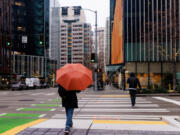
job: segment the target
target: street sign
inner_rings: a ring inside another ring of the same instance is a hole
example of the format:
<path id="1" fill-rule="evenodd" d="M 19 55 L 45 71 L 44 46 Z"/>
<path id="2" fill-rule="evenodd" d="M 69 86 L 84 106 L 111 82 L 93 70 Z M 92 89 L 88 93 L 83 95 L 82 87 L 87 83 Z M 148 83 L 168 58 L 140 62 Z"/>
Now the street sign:
<path id="1" fill-rule="evenodd" d="M 22 43 L 27 43 L 27 39 L 28 41 L 27 37 L 28 36 L 22 36 Z"/>

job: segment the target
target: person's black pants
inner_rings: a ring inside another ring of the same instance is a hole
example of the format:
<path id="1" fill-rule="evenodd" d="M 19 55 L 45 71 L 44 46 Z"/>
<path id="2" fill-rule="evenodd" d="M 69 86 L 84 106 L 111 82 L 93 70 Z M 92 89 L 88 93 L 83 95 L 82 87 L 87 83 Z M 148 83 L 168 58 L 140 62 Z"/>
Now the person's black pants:
<path id="1" fill-rule="evenodd" d="M 136 90 L 129 90 L 130 95 L 131 99 L 132 106 L 134 106 L 136 102 Z"/>

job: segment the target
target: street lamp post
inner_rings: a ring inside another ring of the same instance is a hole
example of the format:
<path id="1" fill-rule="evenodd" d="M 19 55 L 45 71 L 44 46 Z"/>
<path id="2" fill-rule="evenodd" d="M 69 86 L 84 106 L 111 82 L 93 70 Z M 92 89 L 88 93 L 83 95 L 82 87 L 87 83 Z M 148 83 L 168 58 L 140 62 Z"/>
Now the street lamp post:
<path id="1" fill-rule="evenodd" d="M 98 61 L 98 57 L 97 44 L 97 11 L 91 10 L 92 9 L 88 9 L 84 8 L 86 9 L 82 8 L 85 10 L 91 11 L 91 12 L 95 13 L 95 66 L 94 79 L 94 83 L 95 81 L 94 85 L 94 89 L 95 91 L 98 90 L 97 79 L 97 73 Z"/>

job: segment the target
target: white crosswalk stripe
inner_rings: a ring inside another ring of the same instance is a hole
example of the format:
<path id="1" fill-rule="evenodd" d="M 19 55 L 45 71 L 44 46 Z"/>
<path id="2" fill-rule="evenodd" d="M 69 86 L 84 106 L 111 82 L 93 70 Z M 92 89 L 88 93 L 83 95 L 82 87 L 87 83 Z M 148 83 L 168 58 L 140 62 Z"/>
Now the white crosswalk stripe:
<path id="1" fill-rule="evenodd" d="M 55 92 L 51 93 L 46 93 L 40 92 L 42 93 L 37 93 L 29 94 L 34 96 L 41 95 L 51 96 L 57 94 Z"/>
<path id="2" fill-rule="evenodd" d="M 132 108 L 131 105 L 130 97 L 120 97 L 122 98 L 117 97 L 111 98 L 113 97 L 104 97 L 98 96 L 100 97 L 95 96 L 97 97 L 88 97 L 80 98 L 78 102 L 79 106 L 79 108 L 77 109 L 75 109 L 75 113 L 73 117 L 75 119 L 120 119 L 124 117 L 125 115 L 127 120 L 129 115 L 125 114 L 127 113 L 133 116 L 135 120 L 136 119 L 158 119 L 161 117 L 155 117 L 155 115 L 151 117 L 147 117 L 148 116 L 153 113 L 165 113 L 169 112 L 169 110 L 162 108 L 157 104 L 155 104 L 150 101 L 146 100 L 146 99 L 141 97 L 136 99 L 136 104 L 135 108 Z M 54 118 L 66 118 L 65 115 L 65 110 L 63 109 L 61 113 L 62 114 L 57 114 L 52 117 Z M 146 117 L 142 117 L 140 116 L 145 115 Z M 138 115 L 134 115 L 135 112 Z"/>

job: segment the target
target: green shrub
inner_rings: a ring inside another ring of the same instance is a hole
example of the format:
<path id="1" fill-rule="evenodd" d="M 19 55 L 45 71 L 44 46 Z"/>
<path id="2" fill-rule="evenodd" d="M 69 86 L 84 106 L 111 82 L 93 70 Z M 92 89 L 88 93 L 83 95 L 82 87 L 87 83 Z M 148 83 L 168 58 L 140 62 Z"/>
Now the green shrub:
<path id="1" fill-rule="evenodd" d="M 163 87 L 157 87 L 154 89 L 154 93 L 168 93 L 168 89 L 167 89 Z"/>
<path id="2" fill-rule="evenodd" d="M 151 94 L 152 93 L 152 89 L 144 88 L 142 90 L 143 95 L 144 94 Z"/>
<path id="3" fill-rule="evenodd" d="M 176 92 L 179 93 L 180 93 L 180 86 L 179 84 L 176 88 Z"/>

